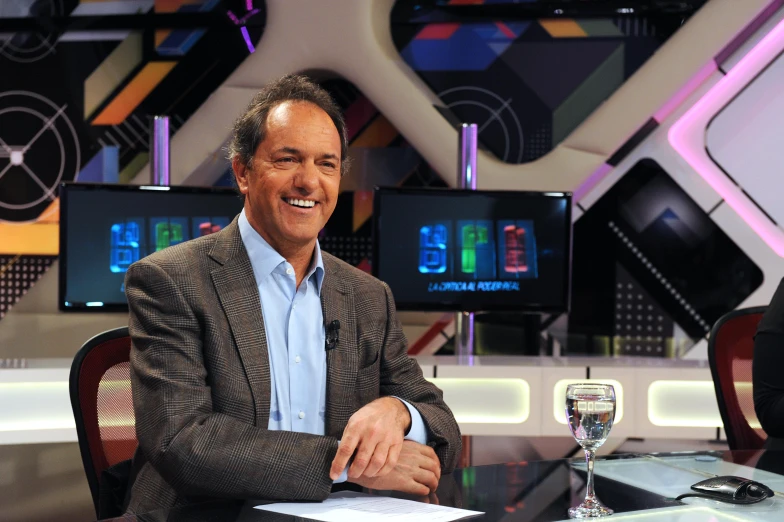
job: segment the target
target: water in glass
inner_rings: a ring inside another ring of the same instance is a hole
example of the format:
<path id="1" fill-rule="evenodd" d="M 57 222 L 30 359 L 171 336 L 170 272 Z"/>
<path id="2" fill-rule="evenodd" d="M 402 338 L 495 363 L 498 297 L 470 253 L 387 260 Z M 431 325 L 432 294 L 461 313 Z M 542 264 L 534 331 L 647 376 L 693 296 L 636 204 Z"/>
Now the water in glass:
<path id="1" fill-rule="evenodd" d="M 585 384 L 572 384 L 567 387 L 566 402 L 566 412 L 567 422 L 575 439 L 585 451 L 587 468 L 586 493 L 584 501 L 578 506 L 569 509 L 568 513 L 570 518 L 591 518 L 611 515 L 613 511 L 602 504 L 595 494 L 594 489 L 594 466 L 595 452 L 605 441 L 608 437 L 613 424 L 615 413 L 615 392 L 612 385 L 587 383 Z"/>
<path id="2" fill-rule="evenodd" d="M 574 437 L 583 449 L 595 450 L 601 446 L 608 437 L 613 424 L 615 413 L 615 398 L 587 394 L 567 396 L 566 403 L 566 414 L 570 429 Z"/>

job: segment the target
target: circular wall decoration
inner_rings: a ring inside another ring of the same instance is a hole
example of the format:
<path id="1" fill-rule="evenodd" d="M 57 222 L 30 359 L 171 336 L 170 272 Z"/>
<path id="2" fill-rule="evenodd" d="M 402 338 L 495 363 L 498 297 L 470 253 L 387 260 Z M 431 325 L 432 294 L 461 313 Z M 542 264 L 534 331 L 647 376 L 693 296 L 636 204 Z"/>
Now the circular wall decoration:
<path id="1" fill-rule="evenodd" d="M 0 93 L 0 221 L 26 222 L 35 220 L 57 196 L 57 188 L 60 182 L 74 180 L 81 166 L 80 145 L 74 126 L 65 114 L 67 105 L 59 106 L 44 96 L 28 91 L 8 91 Z"/>
<path id="2" fill-rule="evenodd" d="M 519 163 L 523 162 L 524 138 L 522 127 L 518 117 L 510 106 L 512 99 L 505 100 L 494 92 L 480 87 L 472 86 L 462 86 L 448 89 L 438 93 L 438 97 L 449 109 L 458 113 L 463 121 L 470 121 L 476 123 L 479 127 L 479 141 L 484 133 L 487 139 L 492 132 L 494 138 L 487 141 L 497 144 L 491 148 L 501 160 L 505 162 Z M 498 144 L 496 136 L 502 136 L 503 144 Z"/>
<path id="3" fill-rule="evenodd" d="M 0 56 L 19 63 L 30 63 L 35 62 L 47 56 L 54 51 L 59 35 L 55 33 L 23 32 L 10 34 L 4 39 L 0 40 Z M 35 3 L 30 9 L 29 15 L 39 18 L 64 16 L 63 0 L 43 0 Z"/>

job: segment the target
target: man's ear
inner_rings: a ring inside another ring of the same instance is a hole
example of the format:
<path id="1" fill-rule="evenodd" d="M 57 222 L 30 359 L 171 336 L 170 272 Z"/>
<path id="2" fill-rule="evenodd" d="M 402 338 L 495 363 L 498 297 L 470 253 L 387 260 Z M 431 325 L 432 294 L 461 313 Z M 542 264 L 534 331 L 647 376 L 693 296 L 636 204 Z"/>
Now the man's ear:
<path id="1" fill-rule="evenodd" d="M 237 185 L 237 186 L 241 194 L 247 194 L 248 190 L 248 176 L 250 173 L 250 169 L 244 164 L 240 158 L 236 157 L 232 161 L 232 167 Z"/>

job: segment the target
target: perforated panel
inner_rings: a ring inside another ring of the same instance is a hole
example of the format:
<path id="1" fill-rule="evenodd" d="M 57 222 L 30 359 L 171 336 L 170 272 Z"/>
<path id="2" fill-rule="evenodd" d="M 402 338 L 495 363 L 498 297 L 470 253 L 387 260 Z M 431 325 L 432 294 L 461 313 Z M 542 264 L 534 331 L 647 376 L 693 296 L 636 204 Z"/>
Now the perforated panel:
<path id="1" fill-rule="evenodd" d="M 55 258 L 51 256 L 0 256 L 0 320 L 10 309 L 48 269 Z"/>
<path id="2" fill-rule="evenodd" d="M 758 418 L 755 411 L 754 404 L 752 378 L 752 359 L 735 357 L 732 361 L 731 366 L 735 391 L 741 412 L 751 428 L 755 430 L 759 436 L 765 439 L 767 436 L 762 429 Z"/>
<path id="3" fill-rule="evenodd" d="M 112 366 L 103 376 L 99 384 L 97 396 L 97 411 L 100 436 L 107 461 L 110 466 L 132 457 L 137 445 L 130 376 L 130 366 L 128 361 Z"/>

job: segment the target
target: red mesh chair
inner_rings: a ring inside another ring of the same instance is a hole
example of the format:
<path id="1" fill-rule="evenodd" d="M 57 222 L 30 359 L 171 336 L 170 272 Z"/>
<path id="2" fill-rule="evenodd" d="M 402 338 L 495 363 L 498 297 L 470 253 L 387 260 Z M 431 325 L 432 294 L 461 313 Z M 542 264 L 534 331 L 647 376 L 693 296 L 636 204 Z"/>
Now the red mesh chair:
<path id="1" fill-rule="evenodd" d="M 129 359 L 131 347 L 131 341 L 127 326 L 99 334 L 86 342 L 76 355 L 72 364 L 69 381 L 71 403 L 74 413 L 79 444 L 84 467 L 98 518 L 105 516 L 104 509 L 100 509 L 100 492 L 102 475 L 105 470 L 132 458 L 137 446 L 131 388 Z"/>
<path id="2" fill-rule="evenodd" d="M 767 437 L 761 427 L 754 408 L 752 380 L 752 362 L 754 343 L 753 337 L 767 307 L 763 306 L 736 310 L 725 315 L 717 321 L 710 333 L 708 348 L 708 356 L 718 404 L 730 450 L 752 450 L 761 449 Z"/>

